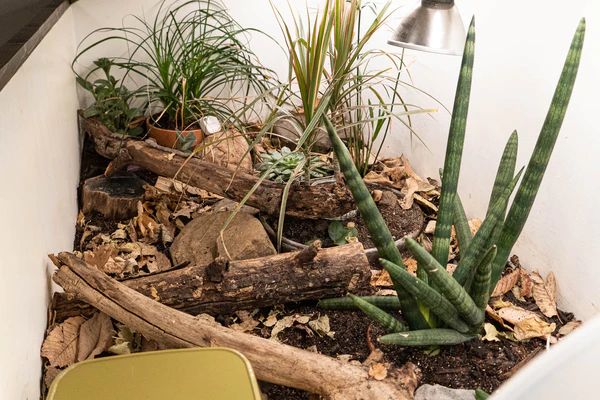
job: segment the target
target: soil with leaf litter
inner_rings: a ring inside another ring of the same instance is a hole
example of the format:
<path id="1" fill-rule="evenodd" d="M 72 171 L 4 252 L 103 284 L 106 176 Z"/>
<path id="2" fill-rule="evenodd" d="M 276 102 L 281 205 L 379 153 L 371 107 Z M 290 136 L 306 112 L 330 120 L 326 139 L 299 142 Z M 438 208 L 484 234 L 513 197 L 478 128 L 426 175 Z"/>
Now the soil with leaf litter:
<path id="1" fill-rule="evenodd" d="M 234 329 L 345 360 L 370 366 L 377 365 L 385 371 L 389 368 L 411 362 L 420 368 L 422 375 L 421 383 L 439 384 L 454 388 L 482 389 L 490 393 L 518 369 L 549 344 L 553 344 L 580 324 L 571 314 L 557 310 L 555 300 L 556 285 L 552 273 L 543 279 L 538 273 L 525 272 L 514 256 L 496 288 L 487 313 L 486 334 L 483 340 L 476 339 L 463 344 L 436 349 L 404 348 L 396 346 L 380 346 L 376 338 L 385 333 L 359 311 L 339 311 L 319 309 L 314 302 L 283 305 L 269 308 L 236 312 L 230 315 L 215 315 L 217 321 Z M 156 350 L 161 346 L 136 334 L 102 314 L 95 313 L 93 318 L 73 317 L 61 323 L 51 325 L 48 330 L 48 338 L 68 340 L 79 349 L 89 346 L 82 359 L 139 351 Z M 126 231 L 127 221 L 110 221 L 94 213 L 78 223 L 74 249 L 83 251 L 114 236 L 117 231 Z M 61 369 L 81 359 L 81 350 L 75 359 L 65 359 L 65 351 L 57 352 L 46 339 L 41 353 L 46 358 L 44 380 L 46 387 Z M 307 392 L 261 382 L 261 388 L 268 399 L 283 399 L 288 400 L 316 398 Z M 154 253 L 139 256 L 139 269 L 136 274 L 149 273 L 143 269 L 155 265 L 160 257 L 168 258 L 168 246 L 158 238 L 144 245 L 156 248 Z M 97 156 L 86 146 L 81 172 L 82 181 L 89 177 L 102 173 L 107 162 Z M 361 294 L 394 295 L 389 278 L 384 271 L 374 270 L 370 289 Z M 175 203 L 200 212 L 209 210 L 215 198 L 188 198 L 181 203 L 177 194 Z M 82 328 L 75 338 L 66 338 L 65 322 L 70 321 Z M 141 170 L 130 171 L 153 185 L 157 177 Z M 432 220 L 419 241 L 430 240 Z M 178 216 L 175 224 L 179 230 L 190 217 Z M 451 249 L 451 258 L 457 256 L 455 237 Z M 532 324 L 520 326 L 520 320 L 525 316 Z M 434 202 L 435 194 L 427 198 L 425 190 L 421 197 Z M 406 263 L 410 270 L 414 260 L 407 258 Z M 94 331 L 98 338 L 85 337 Z M 410 229 L 405 227 L 400 236 Z M 320 232 L 327 231 L 325 225 Z"/>
<path id="2" fill-rule="evenodd" d="M 398 202 L 403 198 L 399 195 L 396 202 L 391 204 L 379 204 L 378 207 L 394 239 L 397 240 L 422 228 L 424 223 L 423 214 L 418 206 L 415 205 L 407 210 L 402 209 Z M 327 232 L 331 221 L 322 219 L 318 220 L 312 220 L 290 217 L 286 217 L 283 232 L 284 237 L 303 244 L 306 244 L 317 239 L 321 241 L 323 247 L 329 247 L 335 245 Z M 342 221 L 344 224 L 353 223 L 357 231 L 357 239 L 362 243 L 365 248 L 370 248 L 374 247 L 367 228 L 360 215 L 356 215 Z M 272 221 L 271 225 L 276 229 L 276 221 Z"/>
<path id="3" fill-rule="evenodd" d="M 418 366 L 422 373 L 420 384 L 438 384 L 453 388 L 475 389 L 480 388 L 489 393 L 495 390 L 523 364 L 545 349 L 546 340 L 536 338 L 527 341 L 517 342 L 502 338 L 497 341 L 474 340 L 463 344 L 441 348 L 433 354 L 428 354 L 426 349 L 379 345 L 376 338 L 386 333 L 373 323 L 361 313 L 356 311 L 319 310 L 313 301 L 301 304 L 288 305 L 278 309 L 281 313 L 280 318 L 296 315 L 327 315 L 333 337 L 316 333 L 306 325 L 298 322 L 278 334 L 279 340 L 283 343 L 330 356 L 364 363 L 377 347 L 383 351 L 382 363 L 398 367 L 410 362 Z M 299 390 L 262 382 L 261 389 L 270 399 L 286 399 L 290 400 L 313 399 L 309 393 Z M 573 314 L 561 313 L 561 320 L 557 317 L 550 319 L 557 324 L 557 330 L 573 319 Z M 258 326 L 250 332 L 263 337 L 270 337 L 270 331 L 263 326 Z M 520 302 L 508 295 L 516 303 L 526 309 L 538 309 L 534 302 Z M 235 316 L 221 316 L 217 319 L 226 326 L 239 318 Z M 258 319 L 267 315 L 271 309 L 259 311 L 253 318 Z"/>

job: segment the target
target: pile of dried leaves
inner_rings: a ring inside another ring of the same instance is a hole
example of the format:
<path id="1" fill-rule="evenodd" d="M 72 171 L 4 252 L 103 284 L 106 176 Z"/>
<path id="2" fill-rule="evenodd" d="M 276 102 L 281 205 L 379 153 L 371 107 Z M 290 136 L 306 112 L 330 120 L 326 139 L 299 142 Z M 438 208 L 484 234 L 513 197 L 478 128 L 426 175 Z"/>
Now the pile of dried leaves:
<path id="1" fill-rule="evenodd" d="M 150 274 L 174 268 L 167 250 L 176 235 L 194 216 L 212 209 L 221 198 L 171 179 L 159 178 L 155 186 L 147 186 L 143 199 L 138 205 L 137 215 L 129 220 L 118 223 L 112 228 L 108 230 L 95 223 L 93 219 L 89 220 L 80 212 L 77 223 L 80 238 L 77 244 L 79 249 L 75 253 L 87 262 L 107 274 L 118 279 L 122 279 Z M 88 320 L 81 316 L 71 317 L 58 324 L 51 323 L 40 354 L 46 359 L 46 370 L 43 382 L 48 386 L 61 370 L 76 362 L 94 358 L 101 355 L 117 354 L 158 349 L 158 345 L 112 320 L 105 314 L 97 312 Z"/>

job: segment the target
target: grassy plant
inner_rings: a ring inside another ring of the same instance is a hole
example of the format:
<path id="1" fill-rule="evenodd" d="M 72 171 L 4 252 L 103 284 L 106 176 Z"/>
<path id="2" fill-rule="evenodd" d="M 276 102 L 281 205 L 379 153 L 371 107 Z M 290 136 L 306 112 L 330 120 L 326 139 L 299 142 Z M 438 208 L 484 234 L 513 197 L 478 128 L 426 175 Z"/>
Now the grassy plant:
<path id="1" fill-rule="evenodd" d="M 194 125 L 199 118 L 206 115 L 215 115 L 224 123 L 240 123 L 239 109 L 244 109 L 250 96 L 268 89 L 268 70 L 260 65 L 246 43 L 248 34 L 256 31 L 240 27 L 218 0 L 185 0 L 187 1 L 162 2 L 154 18 L 133 17 L 134 23 L 130 26 L 95 30 L 83 40 L 80 50 L 73 63 L 74 64 L 84 55 L 108 42 L 117 42 L 128 48 L 128 56 L 111 58 L 112 64 L 119 68 L 126 79 L 137 82 L 149 98 L 150 105 L 159 109 L 161 126 L 182 130 Z"/>
<path id="2" fill-rule="evenodd" d="M 343 131 L 351 151 L 351 156 L 362 175 L 366 174 L 370 164 L 379 154 L 391 125 L 391 119 L 398 120 L 412 131 L 410 116 L 416 113 L 431 112 L 403 103 L 399 90 L 404 83 L 399 80 L 403 66 L 402 58 L 393 54 L 367 48 L 368 43 L 389 17 L 389 2 L 378 11 L 373 9 L 374 17 L 365 30 L 361 26 L 363 10 L 366 6 L 359 0 L 327 0 L 316 16 L 307 15 L 306 21 L 295 15 L 292 23 L 286 22 L 281 13 L 274 8 L 285 39 L 290 59 L 290 81 L 297 85 L 303 119 L 299 124 L 293 119 L 289 119 L 297 132 L 298 148 L 308 153 L 316 141 L 320 119 L 326 111 L 330 112 L 337 128 Z M 391 66 L 386 68 L 370 68 L 377 58 L 385 58 Z"/>
<path id="3" fill-rule="evenodd" d="M 399 305 L 411 331 L 391 333 L 380 338 L 381 343 L 411 346 L 449 345 L 463 342 L 475 338 L 484 320 L 484 310 L 497 278 L 505 265 L 507 257 L 526 220 L 547 165 L 570 98 L 577 73 L 585 31 L 585 20 L 582 19 L 574 36 L 545 122 L 523 178 L 507 216 L 505 215 L 510 196 L 518 183 L 522 170 L 514 177 L 517 137 L 514 132 L 507 142 L 496 178 L 487 216 L 475 236 L 462 232 L 460 263 L 452 277 L 446 270 L 451 225 L 467 226 L 457 190 L 469 102 L 475 39 L 474 21 L 469 27 L 456 94 L 442 179 L 442 191 L 437 224 L 431 254 L 411 238 L 406 239 L 407 246 L 417 260 L 419 269 L 427 275 L 427 281 L 413 276 L 405 271 L 402 261 L 392 249 L 393 241 L 365 185 L 350 158 L 349 152 L 340 139 L 333 124 L 326 118 L 326 126 L 346 180 L 380 255 L 383 266 L 389 272 L 398 294 L 397 304 L 377 298 L 364 298 L 359 300 L 371 305 L 359 304 L 355 297 L 349 297 L 351 301 L 372 318 L 386 327 L 393 326 L 392 316 L 377 305 Z M 348 300 L 338 299 L 321 303 L 325 306 L 341 305 L 348 308 Z M 423 328 L 423 319 L 433 313 L 443 326 L 436 326 L 433 319 L 427 318 L 430 326 Z"/>
<path id="4" fill-rule="evenodd" d="M 143 115 L 143 107 L 136 107 L 134 104 L 140 95 L 139 91 L 131 91 L 124 86 L 121 81 L 115 78 L 111 73 L 112 62 L 106 58 L 100 58 L 94 62 L 94 68 L 90 70 L 85 77 L 77 77 L 77 83 L 83 88 L 92 94 L 94 99 L 94 103 L 83 111 L 84 118 L 96 117 L 111 131 L 115 133 L 126 134 L 132 136 L 138 136 L 142 134 L 143 130 L 139 123 L 140 120 Z M 98 71 L 102 71 L 103 76 L 95 79 L 90 78 Z"/>
<path id="5" fill-rule="evenodd" d="M 427 111 L 405 104 L 398 90 L 403 83 L 400 79 L 404 64 L 401 56 L 367 48 L 373 36 L 384 24 L 390 15 L 389 9 L 390 3 L 386 3 L 377 11 L 371 3 L 366 4 L 359 0 L 335 0 L 332 11 L 334 26 L 329 54 L 331 72 L 328 76 L 329 88 L 331 95 L 329 106 L 336 128 L 343 132 L 352 158 L 360 174 L 364 176 L 369 170 L 371 163 L 375 162 L 384 144 L 393 118 L 405 125 L 412 132 L 410 115 Z M 365 30 L 363 24 L 363 11 L 369 8 L 375 16 Z M 383 56 L 391 65 L 389 68 L 370 68 L 371 64 Z M 403 110 L 394 112 L 396 107 Z"/>

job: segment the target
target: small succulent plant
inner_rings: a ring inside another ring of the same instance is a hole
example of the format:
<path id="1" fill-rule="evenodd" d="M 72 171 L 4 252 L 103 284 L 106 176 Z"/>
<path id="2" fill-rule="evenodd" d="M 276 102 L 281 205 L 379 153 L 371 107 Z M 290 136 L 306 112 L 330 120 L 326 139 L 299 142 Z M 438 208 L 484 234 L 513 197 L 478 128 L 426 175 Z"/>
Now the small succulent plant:
<path id="1" fill-rule="evenodd" d="M 342 245 L 358 241 L 357 240 L 358 232 L 354 222 L 349 222 L 345 224 L 340 221 L 335 220 L 331 222 L 328 226 L 328 235 L 333 242 L 337 245 Z"/>
<path id="2" fill-rule="evenodd" d="M 282 147 L 280 150 L 269 153 L 260 153 L 263 162 L 257 165 L 257 169 L 262 172 L 270 171 L 267 175 L 267 179 L 280 183 L 285 183 L 291 178 L 297 166 L 306 160 L 305 154 L 299 151 L 292 151 L 287 147 Z M 311 179 L 325 177 L 330 175 L 334 172 L 330 165 L 318 156 L 310 156 L 306 165 Z M 298 176 L 298 180 L 302 180 L 306 175 Z"/>
<path id="3" fill-rule="evenodd" d="M 510 208 L 509 201 L 523 170 L 515 174 L 518 140 L 516 131 L 511 135 L 504 150 L 494 184 L 486 217 L 475 236 L 471 234 L 457 191 L 469 103 L 474 53 L 475 31 L 473 21 L 470 26 L 464 51 L 448 139 L 443 175 L 439 209 L 431 254 L 414 240 L 406 237 L 406 245 L 417 261 L 417 277 L 409 273 L 383 219 L 346 148 L 329 119 L 323 118 L 342 172 L 379 253 L 382 265 L 389 273 L 397 293 L 397 298 L 349 296 L 345 298 L 324 300 L 319 304 L 324 307 L 358 308 L 387 330 L 388 334 L 379 339 L 380 343 L 410 346 L 453 345 L 476 338 L 484 321 L 486 305 L 511 251 L 524 226 L 534 201 L 561 127 L 577 74 L 585 32 L 585 20 L 581 20 L 572 42 L 550 107 L 528 165 Z M 456 228 L 460 249 L 460 260 L 457 268 L 452 276 L 446 269 L 452 224 Z M 391 307 L 401 309 L 406 325 L 384 310 Z"/>

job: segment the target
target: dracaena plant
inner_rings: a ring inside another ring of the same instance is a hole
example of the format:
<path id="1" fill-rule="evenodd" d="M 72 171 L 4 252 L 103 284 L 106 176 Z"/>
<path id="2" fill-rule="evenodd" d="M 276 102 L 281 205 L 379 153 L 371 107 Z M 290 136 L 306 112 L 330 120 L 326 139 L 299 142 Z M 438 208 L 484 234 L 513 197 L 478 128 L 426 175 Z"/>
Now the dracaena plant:
<path id="1" fill-rule="evenodd" d="M 240 26 L 231 16 L 224 5 L 218 0 L 161 1 L 154 18 L 131 16 L 133 23 L 122 27 L 98 29 L 89 34 L 80 45 L 81 49 L 73 62 L 73 66 L 90 51 L 101 49 L 107 42 L 119 45 L 127 49 L 125 57 L 112 57 L 111 62 L 128 81 L 136 82 L 147 95 L 151 106 L 159 112 L 161 126 L 182 131 L 196 123 L 199 118 L 206 115 L 216 115 L 222 122 L 241 125 L 242 114 L 248 111 L 247 105 L 251 98 L 269 89 L 271 71 L 262 66 L 247 45 L 249 35 L 258 31 Z"/>
<path id="2" fill-rule="evenodd" d="M 321 116 L 328 111 L 332 114 L 336 128 L 343 129 L 351 150 L 351 155 L 361 174 L 365 175 L 374 156 L 378 156 L 390 128 L 391 119 L 395 118 L 414 132 L 410 123 L 410 115 L 431 111 L 408 105 L 402 101 L 399 90 L 404 83 L 400 81 L 403 64 L 400 56 L 366 48 L 369 42 L 389 17 L 389 2 L 378 10 L 373 9 L 374 16 L 369 25 L 361 27 L 363 9 L 373 4 L 365 5 L 361 0 L 326 0 L 315 16 L 307 15 L 306 22 L 296 15 L 290 24 L 274 6 L 274 11 L 283 33 L 290 60 L 290 80 L 298 90 L 287 98 L 292 102 L 298 98 L 302 108 L 302 120 L 288 119 L 298 139 L 296 147 L 307 154 L 317 140 Z M 392 63 L 389 68 L 373 68 L 377 58 L 384 58 Z M 389 94 L 391 102 L 384 100 Z"/>
<path id="3" fill-rule="evenodd" d="M 327 76 L 330 95 L 329 108 L 334 124 L 338 130 L 342 130 L 345 141 L 359 173 L 364 176 L 376 161 L 384 145 L 393 120 L 403 124 L 411 134 L 416 134 L 412 127 L 411 115 L 430 111 L 403 102 L 400 90 L 407 84 L 401 80 L 404 64 L 402 55 L 369 48 L 369 43 L 378 30 L 383 26 L 391 14 L 389 11 L 390 1 L 378 9 L 371 3 L 358 0 L 335 0 L 332 9 L 334 27 L 328 55 L 331 72 Z M 374 15 L 371 21 L 365 27 L 364 14 L 368 10 Z M 383 57 L 389 65 L 387 68 L 373 68 Z"/>
<path id="4" fill-rule="evenodd" d="M 391 277 L 398 295 L 398 299 L 374 296 L 324 300 L 321 305 L 327 307 L 358 307 L 386 329 L 389 333 L 379 339 L 381 343 L 409 346 L 446 345 L 461 343 L 476 337 L 484 320 L 484 311 L 491 293 L 505 266 L 509 254 L 527 219 L 555 144 L 571 95 L 578 69 L 585 32 L 585 20 L 582 19 L 574 36 L 546 118 L 529 162 L 510 208 L 508 210 L 509 197 L 517 185 L 522 171 L 514 174 L 517 149 L 517 134 L 513 131 L 504 150 L 493 188 L 486 217 L 477 233 L 472 238 L 467 226 L 467 221 L 457 191 L 469 103 L 474 54 L 475 34 L 474 21 L 470 25 L 465 46 L 455 99 L 442 178 L 442 186 L 438 216 L 431 254 L 413 240 L 406 238 L 407 246 L 417 261 L 417 276 L 408 273 L 386 225 L 332 123 L 325 118 L 326 126 L 341 168 L 361 214 L 378 249 L 382 264 Z M 454 223 L 457 229 L 461 253 L 456 271 L 451 276 L 446 270 L 449 248 L 451 227 Z M 399 308 L 402 312 L 407 325 L 396 319 L 382 308 Z"/>

